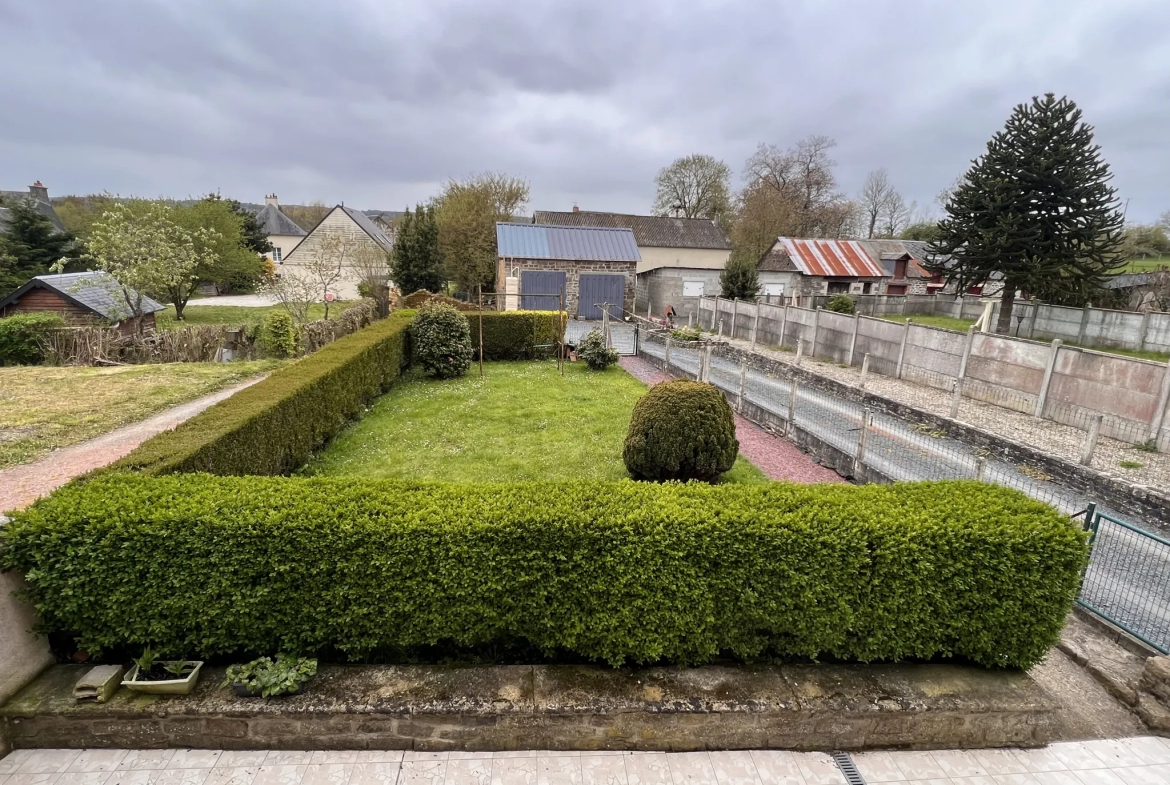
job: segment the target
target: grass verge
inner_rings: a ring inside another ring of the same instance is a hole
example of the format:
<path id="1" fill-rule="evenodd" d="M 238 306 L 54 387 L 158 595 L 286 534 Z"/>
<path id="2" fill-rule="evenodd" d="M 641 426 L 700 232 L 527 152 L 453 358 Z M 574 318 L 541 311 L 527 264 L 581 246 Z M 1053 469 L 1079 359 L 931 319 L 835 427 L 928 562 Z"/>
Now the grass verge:
<path id="1" fill-rule="evenodd" d="M 284 361 L 264 360 L 229 364 L 205 363 L 152 364 L 98 368 L 80 367 L 26 366 L 0 368 L 0 468 L 33 461 L 51 450 L 86 440 L 126 424 L 140 420 L 166 408 L 208 394 L 279 366 Z"/>
<path id="2" fill-rule="evenodd" d="M 974 320 L 968 320 L 951 317 L 935 315 L 887 315 L 880 318 L 890 321 L 902 323 L 911 320 L 916 324 L 953 330 L 965 333 L 971 325 L 975 323 Z"/>
<path id="3" fill-rule="evenodd" d="M 303 470 L 306 474 L 474 482 L 558 481 L 574 479 L 616 480 L 628 477 L 622 459 L 622 449 L 634 403 L 647 391 L 645 385 L 618 367 L 592 373 L 581 363 L 568 364 L 562 379 L 553 361 L 537 362 L 493 362 L 486 365 L 483 380 L 474 366 L 466 377 L 443 381 L 426 378 L 416 368 L 378 401 L 363 419 L 344 431 Z M 767 483 L 763 473 L 741 456 L 722 481 L 736 483 Z"/>
<path id="4" fill-rule="evenodd" d="M 189 305 L 184 311 L 184 319 L 180 321 L 176 320 L 174 306 L 168 305 L 166 310 L 156 313 L 156 321 L 159 329 L 169 330 L 178 329 L 184 326 L 207 325 L 221 325 L 238 326 L 260 324 L 267 315 L 282 307 L 278 305 L 254 307 L 236 306 L 217 306 Z M 314 303 L 309 308 L 308 314 L 309 320 L 324 319 L 325 308 L 323 303 Z M 347 301 L 338 301 L 330 304 L 329 312 L 330 318 L 334 318 L 344 311 L 351 303 Z"/>

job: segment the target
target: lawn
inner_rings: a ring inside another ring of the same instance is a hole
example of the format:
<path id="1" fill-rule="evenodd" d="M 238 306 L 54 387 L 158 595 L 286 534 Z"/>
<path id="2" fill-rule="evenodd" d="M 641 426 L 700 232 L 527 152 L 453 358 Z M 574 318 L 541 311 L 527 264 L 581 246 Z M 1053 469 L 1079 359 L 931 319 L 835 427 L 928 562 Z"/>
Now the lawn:
<path id="1" fill-rule="evenodd" d="M 266 360 L 226 364 L 206 363 L 153 364 L 97 368 L 34 366 L 0 368 L 0 468 L 34 460 L 51 450 L 85 440 L 146 417 L 171 406 L 199 397 L 279 366 L 283 361 Z"/>
<path id="2" fill-rule="evenodd" d="M 1170 269 L 1170 257 L 1162 257 L 1160 258 L 1131 259 L 1123 270 L 1124 273 L 1136 273 L 1147 272 L 1162 269 Z"/>
<path id="3" fill-rule="evenodd" d="M 621 456 L 632 408 L 648 387 L 618 367 L 592 373 L 583 363 L 567 363 L 563 379 L 552 361 L 539 362 L 493 362 L 485 365 L 485 377 L 480 379 L 475 365 L 465 378 L 441 381 L 422 376 L 416 368 L 376 403 L 364 418 L 344 431 L 302 471 L 308 474 L 439 480 L 459 482 L 591 479 L 614 480 L 628 477 Z M 763 473 L 741 456 L 723 481 L 743 483 L 768 482 Z"/>
<path id="4" fill-rule="evenodd" d="M 184 309 L 184 319 L 180 321 L 176 320 L 174 306 L 169 304 L 166 309 L 156 314 L 158 329 L 171 330 L 190 325 L 222 325 L 237 326 L 258 324 L 270 313 L 282 307 L 278 305 L 255 307 L 233 306 L 189 306 Z M 314 303 L 309 308 L 309 320 L 316 320 L 324 318 L 324 303 Z M 352 304 L 345 301 L 338 301 L 330 304 L 330 318 L 334 318 Z"/>
<path id="5" fill-rule="evenodd" d="M 968 320 L 951 317 L 935 315 L 890 315 L 881 317 L 887 321 L 904 322 L 911 320 L 916 324 L 953 330 L 965 333 L 971 325 L 975 323 L 974 320 Z"/>

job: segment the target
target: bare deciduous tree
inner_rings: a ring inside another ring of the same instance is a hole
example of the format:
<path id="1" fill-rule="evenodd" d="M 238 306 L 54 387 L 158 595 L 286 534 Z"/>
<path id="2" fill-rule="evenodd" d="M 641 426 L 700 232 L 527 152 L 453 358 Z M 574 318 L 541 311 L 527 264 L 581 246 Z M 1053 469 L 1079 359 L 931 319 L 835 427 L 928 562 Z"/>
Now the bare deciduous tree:
<path id="1" fill-rule="evenodd" d="M 836 237 L 842 233 L 853 209 L 839 191 L 832 169 L 835 164 L 828 153 L 836 143 L 827 136 L 809 136 L 786 150 L 774 145 L 761 144 L 745 165 L 746 186 L 739 203 L 766 195 L 766 202 L 777 208 L 774 223 L 780 224 L 781 212 L 789 217 L 781 228 L 784 234 L 802 237 Z"/>
<path id="2" fill-rule="evenodd" d="M 390 256 L 379 247 L 367 243 L 358 247 L 352 254 L 352 265 L 360 282 L 367 290 L 371 298 L 375 301 L 379 314 L 384 317 L 389 311 Z"/>
<path id="3" fill-rule="evenodd" d="M 680 215 L 686 218 L 705 218 L 714 220 L 725 216 L 730 208 L 730 170 L 726 164 L 709 155 L 694 154 L 675 160 L 671 165 L 660 170 L 656 178 L 657 193 L 652 210 L 653 215 Z"/>
<path id="4" fill-rule="evenodd" d="M 882 168 L 870 172 L 867 177 L 859 196 L 858 203 L 866 221 L 865 237 L 873 238 L 878 228 L 878 222 L 887 211 L 887 207 L 892 197 L 897 193 L 889 179 L 887 171 Z"/>

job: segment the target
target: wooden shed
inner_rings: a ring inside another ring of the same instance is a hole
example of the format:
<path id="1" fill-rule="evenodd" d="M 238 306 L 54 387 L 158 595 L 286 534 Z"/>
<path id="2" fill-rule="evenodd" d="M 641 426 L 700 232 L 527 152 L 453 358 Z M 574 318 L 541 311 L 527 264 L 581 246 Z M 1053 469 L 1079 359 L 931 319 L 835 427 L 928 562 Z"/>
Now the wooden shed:
<path id="1" fill-rule="evenodd" d="M 98 271 L 36 276 L 0 301 L 0 318 L 26 313 L 55 313 L 61 315 L 69 326 L 110 325 L 118 327 L 125 333 L 134 332 L 133 310 L 128 303 L 141 297 L 141 308 L 144 313 L 143 329 L 150 330 L 155 328 L 155 314 L 167 307 L 150 298 L 124 286 L 108 274 Z"/>

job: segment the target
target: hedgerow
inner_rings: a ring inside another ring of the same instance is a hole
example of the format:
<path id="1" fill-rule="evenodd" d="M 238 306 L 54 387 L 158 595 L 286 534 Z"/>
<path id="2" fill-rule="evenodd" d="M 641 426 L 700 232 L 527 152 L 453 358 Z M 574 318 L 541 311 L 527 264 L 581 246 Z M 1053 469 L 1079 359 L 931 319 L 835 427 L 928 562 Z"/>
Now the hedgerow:
<path id="1" fill-rule="evenodd" d="M 612 663 L 704 662 L 722 653 L 748 659 L 766 656 L 830 658 L 857 661 L 958 657 L 988 666 L 1029 667 L 1056 641 L 1087 558 L 1085 535 L 1060 513 L 1015 491 L 980 483 L 950 482 L 872 486 L 771 484 L 758 486 L 578 482 L 510 485 L 192 475 L 151 477 L 115 472 L 69 486 L 17 514 L 4 531 L 0 567 L 25 571 L 32 601 L 50 631 L 71 633 L 88 652 L 149 645 L 171 657 L 339 652 L 355 660 L 432 645 L 509 647 L 520 645 Z"/>
<path id="2" fill-rule="evenodd" d="M 42 340 L 50 331 L 64 327 L 65 323 L 61 315 L 50 313 L 23 313 L 0 319 L 0 366 L 34 364 L 44 360 Z"/>
<path id="3" fill-rule="evenodd" d="M 557 343 L 563 339 L 568 317 L 564 312 L 534 311 L 485 311 L 467 313 L 471 331 L 472 346 L 477 358 L 479 350 L 479 331 L 482 314 L 484 359 L 489 361 L 498 360 L 516 360 L 555 356 Z"/>
<path id="4" fill-rule="evenodd" d="M 314 450 L 324 444 L 378 396 L 386 391 L 409 362 L 408 329 L 411 319 L 392 316 L 331 343 L 311 355 L 276 372 L 264 380 L 237 393 L 176 427 L 151 439 L 114 464 L 115 469 L 133 469 L 149 474 L 181 472 L 205 472 L 221 475 L 276 475 L 292 472 L 306 463 Z"/>

